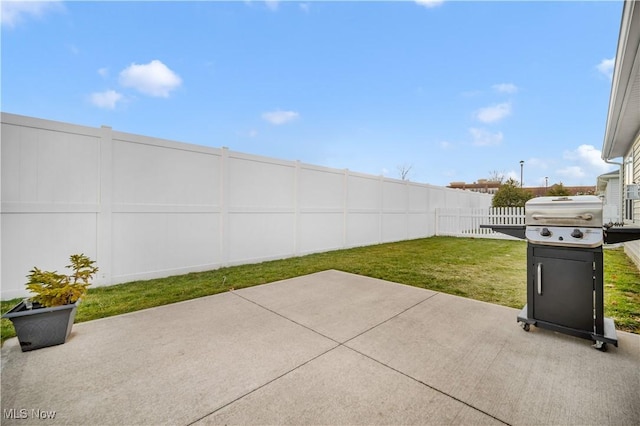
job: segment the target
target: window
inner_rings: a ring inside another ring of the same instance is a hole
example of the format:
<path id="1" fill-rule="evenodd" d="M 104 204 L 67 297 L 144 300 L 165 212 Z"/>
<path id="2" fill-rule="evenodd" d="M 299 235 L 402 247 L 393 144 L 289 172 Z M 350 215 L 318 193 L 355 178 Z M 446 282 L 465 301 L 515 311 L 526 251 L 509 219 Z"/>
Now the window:
<path id="1" fill-rule="evenodd" d="M 624 218 L 626 220 L 633 221 L 634 205 L 634 200 L 626 199 L 625 198 Z"/>

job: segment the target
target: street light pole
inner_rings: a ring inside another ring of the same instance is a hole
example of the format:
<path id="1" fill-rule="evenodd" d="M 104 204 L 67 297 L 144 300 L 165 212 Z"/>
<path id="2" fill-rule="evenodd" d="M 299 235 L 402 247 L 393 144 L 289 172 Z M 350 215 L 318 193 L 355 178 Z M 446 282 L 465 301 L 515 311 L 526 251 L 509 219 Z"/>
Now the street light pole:
<path id="1" fill-rule="evenodd" d="M 521 181 L 520 179 L 521 185 L 521 189 L 523 186 L 523 170 L 524 160 L 520 160 L 521 172 Z"/>

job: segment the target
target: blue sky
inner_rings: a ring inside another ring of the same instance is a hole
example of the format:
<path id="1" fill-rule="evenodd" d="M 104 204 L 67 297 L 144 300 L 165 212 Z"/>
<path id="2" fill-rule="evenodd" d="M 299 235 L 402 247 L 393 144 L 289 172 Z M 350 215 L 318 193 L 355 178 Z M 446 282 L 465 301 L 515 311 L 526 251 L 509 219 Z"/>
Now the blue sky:
<path id="1" fill-rule="evenodd" d="M 410 167 L 409 180 L 443 186 L 453 181 L 473 182 L 497 173 L 520 180 L 520 160 L 524 160 L 524 185 L 533 186 L 561 182 L 567 185 L 595 185 L 597 175 L 616 169 L 600 160 L 623 2 L 469 2 L 447 1 L 331 2 L 247 1 L 225 2 L 2 2 L 1 77 L 1 111 L 90 126 L 108 125 L 117 130 L 278 158 L 397 178 L 399 166 Z"/>

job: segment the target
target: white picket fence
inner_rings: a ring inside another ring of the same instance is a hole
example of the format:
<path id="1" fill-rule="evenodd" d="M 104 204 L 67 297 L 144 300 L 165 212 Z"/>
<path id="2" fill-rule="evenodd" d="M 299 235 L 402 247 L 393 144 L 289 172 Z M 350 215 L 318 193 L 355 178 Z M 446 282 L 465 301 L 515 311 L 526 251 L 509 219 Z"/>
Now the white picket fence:
<path id="1" fill-rule="evenodd" d="M 480 225 L 494 224 L 495 225 L 525 225 L 525 217 L 524 208 L 512 207 L 507 208 L 492 208 L 488 209 L 476 208 L 440 208 L 436 209 L 436 235 L 441 236 L 447 236 L 500 239 L 517 240 L 517 238 L 500 233 L 495 232 L 490 229 L 481 229 Z"/>

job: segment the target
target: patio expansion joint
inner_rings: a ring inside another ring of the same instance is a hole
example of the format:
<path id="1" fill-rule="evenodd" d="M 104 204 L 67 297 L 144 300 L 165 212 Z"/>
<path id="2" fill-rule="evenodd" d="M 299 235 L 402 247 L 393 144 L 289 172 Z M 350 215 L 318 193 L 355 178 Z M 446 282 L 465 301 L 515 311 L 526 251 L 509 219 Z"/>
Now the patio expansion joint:
<path id="1" fill-rule="evenodd" d="M 454 400 L 470 408 L 496 420 L 506 425 L 510 425 L 511 424 L 487 412 L 464 401 L 442 390 L 397 369 L 381 361 L 351 347 L 347 346 L 347 343 L 368 332 L 386 323 L 441 293 L 437 292 L 405 309 L 397 314 L 359 334 L 346 341 L 340 345 L 345 347 L 352 351 L 357 353 L 381 365 L 430 389 Z M 502 351 L 503 347 L 499 350 Z M 497 356 L 492 361 L 494 361 Z"/>
<path id="2" fill-rule="evenodd" d="M 383 366 L 428 388 L 438 393 L 454 400 L 470 408 L 496 420 L 503 424 L 511 426 L 511 424 L 463 400 L 425 382 L 391 366 L 351 347 L 346 347 L 351 350 Z"/>
<path id="3" fill-rule="evenodd" d="M 231 291 L 232 294 L 295 324 L 321 336 L 335 343 L 335 345 L 306 361 L 301 363 L 268 381 L 248 391 L 234 399 L 220 406 L 192 421 L 186 424 L 190 426 L 204 419 L 258 391 L 264 388 L 321 357 L 341 347 L 345 348 L 373 361 L 378 364 L 391 370 L 436 392 L 454 400 L 470 408 L 496 420 L 505 425 L 510 425 L 509 423 L 452 395 L 395 368 L 347 345 L 347 343 L 390 321 L 395 318 L 440 294 L 436 292 L 382 321 L 363 331 L 343 342 L 338 341 L 271 309 L 243 296 Z"/>
<path id="4" fill-rule="evenodd" d="M 270 380 L 254 388 L 232 400 L 222 405 L 194 420 L 186 424 L 186 426 L 191 426 L 225 408 L 266 387 L 284 377 L 308 364 L 341 346 L 342 345 L 338 344 L 330 348 L 285 372 Z"/>
<path id="5" fill-rule="evenodd" d="M 440 293 L 435 292 L 431 295 L 419 301 L 384 320 L 374 325 L 343 342 L 339 341 L 293 319 L 286 316 L 255 301 L 241 295 L 234 291 L 230 292 L 238 297 L 272 313 L 295 324 L 334 342 L 339 346 L 345 346 L 345 344 L 374 329 L 388 322 L 397 317 L 421 304 L 439 294 Z M 347 347 L 348 349 L 352 348 Z"/>
<path id="6" fill-rule="evenodd" d="M 282 318 L 297 325 L 306 329 L 310 331 L 332 341 L 338 345 L 342 343 L 316 330 L 282 314 L 259 303 L 243 296 L 232 290 L 230 293 L 261 308 Z"/>
<path id="7" fill-rule="evenodd" d="M 330 352 L 342 347 L 354 352 L 358 353 L 370 359 L 373 359 L 344 344 L 368 332 L 393 319 L 433 297 L 439 293 L 433 294 L 408 307 L 351 338 L 343 342 L 338 341 L 315 330 L 265 306 L 264 306 L 233 291 L 230 293 L 263 309 L 325 338 L 335 343 L 335 345 L 319 354 L 270 380 L 254 388 L 232 400 L 224 404 L 188 423 L 187 426 L 190 426 L 237 402 L 297 370 Z M 385 365 L 376 360 L 373 360 L 377 363 Z"/>
<path id="8" fill-rule="evenodd" d="M 440 293 L 434 292 L 435 293 L 423 299 L 408 307 L 386 319 L 377 324 L 376 324 L 356 335 L 341 343 L 344 346 L 349 342 L 369 332 L 394 319 L 408 311 L 427 301 Z"/>
<path id="9" fill-rule="evenodd" d="M 234 399 L 222 405 L 194 420 L 186 425 L 190 426 L 241 400 L 259 390 L 284 377 L 306 365 L 330 352 L 343 345 L 340 342 L 313 329 L 281 314 L 271 309 L 241 295 L 232 290 L 230 293 L 267 311 L 323 337 L 335 343 L 335 345 L 317 355 L 298 365 L 288 370 L 274 378 L 248 391 Z"/>

